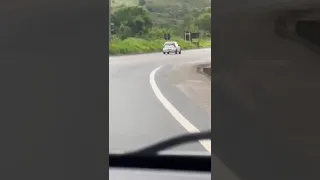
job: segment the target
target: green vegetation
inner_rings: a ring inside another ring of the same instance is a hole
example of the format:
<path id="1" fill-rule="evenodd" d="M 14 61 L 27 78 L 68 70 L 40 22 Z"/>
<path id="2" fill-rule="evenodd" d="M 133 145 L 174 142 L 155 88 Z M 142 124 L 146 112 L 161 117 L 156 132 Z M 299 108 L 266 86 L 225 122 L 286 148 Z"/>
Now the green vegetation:
<path id="1" fill-rule="evenodd" d="M 118 39 L 113 41 L 110 46 L 110 48 L 109 53 L 114 55 L 117 54 L 124 54 L 139 53 L 158 52 L 162 50 L 162 46 L 160 45 L 164 44 L 165 40 L 163 39 L 157 39 L 150 41 L 146 39 L 138 38 L 128 38 L 124 40 L 122 40 Z M 196 45 L 189 42 L 187 42 L 180 38 L 172 38 L 173 41 L 177 41 L 182 48 L 183 49 L 188 49 L 197 48 L 197 46 Z M 201 41 L 200 42 L 200 47 L 210 47 L 211 45 L 211 41 L 209 40 L 203 40 Z"/>
<path id="2" fill-rule="evenodd" d="M 171 39 L 169 40 L 177 41 L 183 49 L 189 49 L 198 47 L 194 44 L 183 40 L 185 31 L 200 32 L 200 47 L 211 47 L 211 15 L 210 0 L 146 0 L 113 0 L 111 21 L 112 23 L 112 39 L 109 50 L 110 54 L 144 53 L 149 52 L 161 51 L 162 45 L 165 41 L 163 37 L 165 33 L 171 33 Z"/>

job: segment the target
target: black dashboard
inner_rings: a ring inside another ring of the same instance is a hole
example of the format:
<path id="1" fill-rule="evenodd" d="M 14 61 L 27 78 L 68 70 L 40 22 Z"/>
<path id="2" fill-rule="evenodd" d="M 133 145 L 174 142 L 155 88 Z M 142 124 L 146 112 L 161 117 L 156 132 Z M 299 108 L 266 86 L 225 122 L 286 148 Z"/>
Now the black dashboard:
<path id="1" fill-rule="evenodd" d="M 109 156 L 109 178 L 112 180 L 121 180 L 128 179 L 133 180 L 144 179 L 148 180 L 159 179 L 173 180 L 188 179 L 202 180 L 207 179 L 217 179 L 240 180 L 238 176 L 233 173 L 219 158 L 212 154 L 210 155 L 175 155 L 171 154 L 159 155 L 155 156 L 139 155 L 113 155 L 115 154 Z"/>

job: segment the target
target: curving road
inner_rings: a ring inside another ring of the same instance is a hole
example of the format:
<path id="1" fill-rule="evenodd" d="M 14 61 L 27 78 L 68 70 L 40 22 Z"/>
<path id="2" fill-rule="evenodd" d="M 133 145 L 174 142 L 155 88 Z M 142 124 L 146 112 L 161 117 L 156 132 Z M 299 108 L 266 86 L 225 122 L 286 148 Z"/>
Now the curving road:
<path id="1" fill-rule="evenodd" d="M 109 61 L 110 68 L 109 75 L 109 90 L 109 111 L 110 115 L 109 122 L 109 151 L 113 153 L 120 153 L 144 147 L 161 140 L 181 134 L 191 132 L 196 129 L 200 131 L 209 129 L 211 127 L 210 114 L 203 108 L 199 106 L 176 86 L 172 82 L 173 70 L 176 64 L 201 60 L 207 60 L 211 58 L 211 49 L 198 49 L 194 50 L 185 51 L 180 55 L 164 55 L 161 53 L 155 53 L 138 55 L 116 56 L 110 56 Z M 193 151 L 210 152 L 209 145 L 211 146 L 210 142 L 205 141 L 200 144 L 199 142 L 187 144 L 176 148 L 175 151 Z M 172 106 L 168 109 L 168 104 L 164 106 L 166 99 Z M 174 107 L 178 112 L 173 112 Z M 154 91 L 159 91 L 157 95 Z M 179 115 L 183 115 L 182 119 Z"/>

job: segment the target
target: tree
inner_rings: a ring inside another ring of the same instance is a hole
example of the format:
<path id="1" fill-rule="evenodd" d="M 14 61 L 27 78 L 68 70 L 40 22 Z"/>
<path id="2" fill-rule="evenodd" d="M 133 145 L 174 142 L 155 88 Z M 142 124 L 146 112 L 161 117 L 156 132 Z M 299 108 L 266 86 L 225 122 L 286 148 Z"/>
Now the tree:
<path id="1" fill-rule="evenodd" d="M 148 32 L 148 31 L 152 26 L 152 22 L 149 16 L 147 11 L 141 7 L 137 6 L 134 6 L 130 7 L 125 7 L 121 8 L 113 13 L 112 18 L 111 17 L 113 23 L 116 30 L 116 32 L 120 33 L 120 29 L 121 25 L 123 31 L 125 26 L 126 32 L 127 37 L 140 36 L 143 34 Z M 129 27 L 130 33 L 128 31 L 127 33 Z"/>
<path id="2" fill-rule="evenodd" d="M 122 40 L 127 38 L 128 37 L 132 36 L 131 32 L 132 34 L 131 28 L 123 24 L 121 24 L 119 28 L 118 35 Z"/>
<path id="3" fill-rule="evenodd" d="M 198 32 L 199 29 L 195 22 L 195 17 L 194 19 L 193 15 L 186 15 L 182 24 L 182 30 L 183 32 L 187 31 L 192 32 Z"/>
<path id="4" fill-rule="evenodd" d="M 172 34 L 172 30 L 171 32 L 169 29 L 158 27 L 155 28 L 154 26 L 148 33 L 146 37 L 150 38 L 151 39 L 162 39 L 164 36 L 164 34 Z"/>
<path id="5" fill-rule="evenodd" d="M 211 13 L 211 7 L 206 7 L 205 10 L 206 13 Z"/>
<path id="6" fill-rule="evenodd" d="M 207 32 L 211 32 L 211 13 L 206 13 L 199 15 L 199 16 L 196 20 L 196 25 L 201 29 Z"/>

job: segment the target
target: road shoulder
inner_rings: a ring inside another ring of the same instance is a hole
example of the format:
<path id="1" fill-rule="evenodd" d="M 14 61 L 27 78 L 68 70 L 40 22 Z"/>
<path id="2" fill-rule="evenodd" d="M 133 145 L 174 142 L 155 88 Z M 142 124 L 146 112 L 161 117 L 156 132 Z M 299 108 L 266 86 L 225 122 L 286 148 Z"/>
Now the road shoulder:
<path id="1" fill-rule="evenodd" d="M 211 114 L 210 110 L 211 106 L 211 84 L 210 80 L 206 77 L 202 75 L 197 73 L 195 68 L 190 66 L 183 66 L 183 68 L 175 64 L 176 65 L 166 65 L 161 68 L 156 75 L 156 81 L 160 89 L 163 94 L 179 111 L 184 116 L 196 127 L 201 131 L 210 129 L 211 125 Z"/>
<path id="2" fill-rule="evenodd" d="M 211 60 L 204 60 L 200 61 L 195 61 L 183 63 L 174 64 L 172 67 L 172 72 L 170 75 L 170 79 L 173 84 L 183 93 L 189 98 L 194 101 L 197 105 L 203 108 L 211 115 L 211 79 L 202 69 L 206 67 L 211 64 Z"/>

